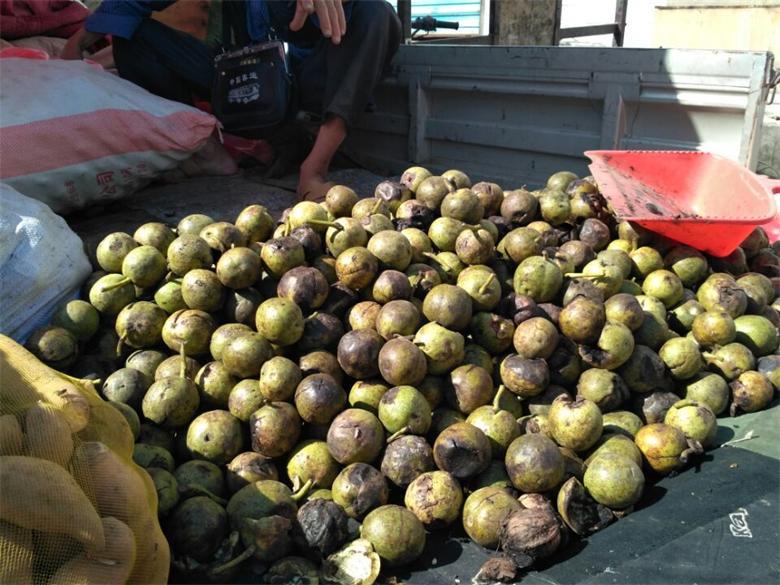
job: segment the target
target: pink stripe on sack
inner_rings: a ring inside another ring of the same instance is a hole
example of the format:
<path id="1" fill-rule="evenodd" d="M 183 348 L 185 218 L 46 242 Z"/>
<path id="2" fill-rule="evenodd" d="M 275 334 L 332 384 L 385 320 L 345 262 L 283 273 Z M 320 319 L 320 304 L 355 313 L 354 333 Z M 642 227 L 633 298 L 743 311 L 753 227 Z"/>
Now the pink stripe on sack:
<path id="1" fill-rule="evenodd" d="M 105 109 L 87 113 L 53 118 L 36 122 L 4 127 L 0 133 L 0 179 L 37 173 L 115 155 L 133 152 L 154 151 L 194 151 L 209 137 L 216 127 L 216 119 L 203 113 L 186 111 L 160 117 L 141 111 L 110 109 Z"/>

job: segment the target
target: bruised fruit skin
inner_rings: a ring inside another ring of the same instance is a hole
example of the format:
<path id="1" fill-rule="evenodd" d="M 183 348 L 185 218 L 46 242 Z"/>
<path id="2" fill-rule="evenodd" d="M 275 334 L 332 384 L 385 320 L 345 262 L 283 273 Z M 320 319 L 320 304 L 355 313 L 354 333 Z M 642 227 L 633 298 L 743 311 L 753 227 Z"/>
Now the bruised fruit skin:
<path id="1" fill-rule="evenodd" d="M 180 555 L 185 554 L 201 562 L 208 562 L 221 542 L 228 535 L 228 518 L 224 508 L 206 496 L 199 496 L 184 500 L 173 510 L 169 519 L 166 535 L 170 540 L 173 550 Z"/>
<path id="2" fill-rule="evenodd" d="M 537 559 L 549 557 L 558 549 L 562 542 L 564 533 L 562 529 L 563 525 L 549 504 L 514 511 L 505 518 L 501 525 L 500 538 L 502 548 L 517 567 L 524 568 L 533 564 Z"/>
<path id="3" fill-rule="evenodd" d="M 747 296 L 731 275 L 723 273 L 713 273 L 699 287 L 697 291 L 697 299 L 707 311 L 722 311 L 728 313 L 733 319 L 744 313 L 747 307 Z"/>
<path id="4" fill-rule="evenodd" d="M 378 408 L 378 417 L 388 433 L 403 433 L 423 435 L 427 432 L 431 424 L 431 409 L 425 397 L 417 390 L 410 386 L 398 386 L 392 388 L 382 395 Z"/>
<path id="5" fill-rule="evenodd" d="M 365 410 L 359 409 L 347 409 L 335 417 L 328 430 L 327 437 L 328 449 L 335 460 L 344 465 L 358 462 L 371 463 L 377 458 L 384 446 L 385 434 L 381 423 L 375 415 Z"/>
<path id="6" fill-rule="evenodd" d="M 602 417 L 603 427 L 604 434 L 611 433 L 618 433 L 633 438 L 637 431 L 643 426 L 643 422 L 637 415 L 632 412 L 626 411 L 612 411 L 614 412 L 604 413 Z"/>
<path id="7" fill-rule="evenodd" d="M 715 415 L 719 415 L 725 411 L 729 403 L 730 391 L 728 382 L 718 375 L 710 372 L 702 372 L 691 379 L 686 381 L 685 390 L 683 398 L 706 404 Z"/>
<path id="8" fill-rule="evenodd" d="M 428 373 L 434 375 L 444 374 L 449 371 L 462 361 L 464 353 L 465 341 L 462 334 L 448 329 L 436 323 L 431 322 L 424 325 L 415 333 L 414 342 L 423 352 L 428 360 Z"/>
<path id="9" fill-rule="evenodd" d="M 433 448 L 434 461 L 439 469 L 448 472 L 458 479 L 463 479 L 477 474 L 484 470 L 489 464 L 491 456 L 491 446 L 489 440 L 481 430 L 466 422 L 453 424 L 442 431 L 436 439 Z"/>
<path id="10" fill-rule="evenodd" d="M 515 416 L 508 411 L 499 409 L 491 405 L 486 405 L 478 408 L 470 413 L 466 421 L 481 430 L 489 438 L 493 458 L 501 458 L 509 445 L 521 432 Z"/>
<path id="11" fill-rule="evenodd" d="M 379 375 L 379 354 L 385 341 L 374 329 L 360 329 L 347 332 L 338 343 L 337 357 L 339 364 L 346 374 L 357 379 L 367 379 Z"/>
<path id="12" fill-rule="evenodd" d="M 735 379 L 744 372 L 755 369 L 755 357 L 749 349 L 740 343 L 735 342 L 720 347 L 710 352 L 704 352 L 702 355 L 710 370 L 719 374 L 725 379 L 730 381 Z"/>
<path id="13" fill-rule="evenodd" d="M 266 399 L 270 401 L 288 401 L 294 396 L 296 388 L 302 379 L 302 374 L 300 368 L 291 360 L 282 356 L 275 356 L 264 363 L 260 369 L 259 390 Z"/>
<path id="14" fill-rule="evenodd" d="M 168 377 L 154 382 L 149 388 L 142 401 L 142 410 L 145 417 L 164 428 L 178 428 L 189 424 L 198 408 L 200 401 L 197 387 L 190 379 L 178 377 Z"/>
<path id="15" fill-rule="evenodd" d="M 645 479 L 640 467 L 632 460 L 617 454 L 604 453 L 596 457 L 587 467 L 583 482 L 590 495 L 598 502 L 614 510 L 622 510 L 628 508 L 637 502 L 642 495 Z"/>
<path id="16" fill-rule="evenodd" d="M 515 330 L 513 341 L 516 352 L 522 357 L 531 359 L 536 358 L 546 359 L 550 357 L 557 346 L 559 339 L 559 334 L 555 326 L 547 319 L 540 317 L 535 317 L 522 322 L 518 325 Z"/>
<path id="17" fill-rule="evenodd" d="M 329 423 L 343 408 L 346 402 L 346 394 L 338 382 L 329 374 L 320 373 L 310 375 L 304 378 L 296 388 L 294 400 L 297 411 L 302 419 L 308 423 L 324 425 Z"/>
<path id="18" fill-rule="evenodd" d="M 616 455 L 631 460 L 641 467 L 643 461 L 641 452 L 634 442 L 632 437 L 619 434 L 609 434 L 603 436 L 596 445 L 589 456 L 584 463 L 587 465 L 598 457 L 605 454 Z"/>
<path id="19" fill-rule="evenodd" d="M 704 448 L 711 446 L 714 442 L 717 430 L 717 421 L 715 415 L 709 407 L 691 400 L 683 400 L 674 404 L 667 412 L 664 419 L 664 423 L 675 427 L 682 431 L 686 437 L 698 441 Z"/>
<path id="20" fill-rule="evenodd" d="M 324 488 L 330 488 L 340 470 L 338 463 L 332 458 L 325 442 L 317 440 L 306 440 L 297 444 L 291 453 L 287 463 L 286 470 L 295 490 L 299 490 L 307 484 Z"/>
<path id="21" fill-rule="evenodd" d="M 596 368 L 592 368 L 582 372 L 577 384 L 577 397 L 590 400 L 596 404 L 603 413 L 619 408 L 629 398 L 629 391 L 622 379 L 617 373 L 607 370 Z"/>
<path id="22" fill-rule="evenodd" d="M 576 343 L 592 344 L 597 342 L 603 328 L 606 323 L 606 316 L 604 304 L 582 296 L 578 296 L 564 307 L 559 316 L 559 324 L 562 334 Z"/>
<path id="23" fill-rule="evenodd" d="M 775 388 L 777 390 L 780 386 L 780 356 L 776 355 L 766 356 L 759 359 L 757 363 L 757 370 L 768 378 Z"/>
<path id="24" fill-rule="evenodd" d="M 262 407 L 251 415 L 249 422 L 252 450 L 266 457 L 273 458 L 283 455 L 291 450 L 298 441 L 301 431 L 301 419 L 294 406 L 286 402 L 272 402 Z"/>
<path id="25" fill-rule="evenodd" d="M 549 367 L 546 361 L 541 359 L 527 359 L 514 354 L 506 357 L 500 364 L 500 376 L 503 383 L 509 390 L 522 398 L 530 398 L 539 394 L 547 387 L 550 378 Z"/>
<path id="26" fill-rule="evenodd" d="M 695 339 L 700 345 L 705 347 L 725 345 L 735 340 L 736 334 L 736 327 L 734 321 L 730 315 L 723 311 L 707 311 L 694 317 L 691 326 L 691 330 Z"/>
<path id="27" fill-rule="evenodd" d="M 201 459 L 192 459 L 178 466 L 173 473 L 175 478 L 178 482 L 180 494 L 184 497 L 190 497 L 194 495 L 206 495 L 210 494 L 221 498 L 225 492 L 225 484 L 221 468 L 215 464 Z"/>
<path id="28" fill-rule="evenodd" d="M 421 474 L 410 483 L 405 492 L 404 504 L 422 522 L 425 527 L 430 529 L 443 527 L 452 523 L 459 517 L 463 502 L 463 493 L 459 482 L 451 475 L 442 471 L 433 471 Z"/>
<path id="29" fill-rule="evenodd" d="M 195 382 L 198 387 L 201 397 L 204 403 L 221 408 L 228 407 L 233 388 L 237 383 L 237 379 L 230 374 L 221 362 L 216 361 L 205 364 L 198 372 L 195 377 Z M 243 417 L 238 417 L 247 420 L 249 415 L 260 406 L 258 405 L 249 412 Z M 255 384 L 255 394 L 258 394 L 255 381 L 249 381 Z"/>
<path id="30" fill-rule="evenodd" d="M 215 410 L 201 414 L 192 421 L 188 427 L 186 441 L 187 447 L 194 458 L 203 459 L 219 465 L 225 465 L 243 450 L 243 429 L 240 421 L 228 412 L 223 410 Z"/>
<path id="31" fill-rule="evenodd" d="M 493 384 L 489 373 L 483 367 L 471 365 L 463 365 L 453 370 L 449 377 L 450 384 L 445 388 L 445 398 L 451 406 L 466 414 L 470 413 L 489 402 L 493 396 Z"/>
<path id="32" fill-rule="evenodd" d="M 323 499 L 316 499 L 308 502 L 299 508 L 297 515 L 299 533 L 295 538 L 303 548 L 314 553 L 321 558 L 325 557 L 336 551 L 349 539 L 348 518 L 341 506 L 329 500 Z"/>
<path id="33" fill-rule="evenodd" d="M 502 523 L 512 512 L 523 509 L 521 503 L 510 494 L 508 490 L 502 487 L 493 486 L 478 489 L 470 494 L 464 503 L 463 512 L 463 525 L 466 532 L 473 541 L 486 548 L 494 548 L 498 546 L 500 538 L 499 534 Z"/>
<path id="34" fill-rule="evenodd" d="M 579 479 L 575 477 L 571 477 L 562 485 L 557 497 L 557 510 L 563 521 L 576 535 L 583 536 L 596 532 L 605 527 L 615 519 L 614 515 L 609 509 L 595 501 L 586 491 Z"/>
<path id="35" fill-rule="evenodd" d="M 287 346 L 295 343 L 301 338 L 304 328 L 304 319 L 300 308 L 293 302 L 287 299 L 279 298 L 265 300 L 259 307 L 256 314 L 256 324 L 258 333 L 270 342 L 278 345 Z"/>
<path id="36" fill-rule="evenodd" d="M 691 378 L 701 370 L 703 366 L 703 362 L 697 345 L 692 341 L 686 338 L 672 338 L 662 346 L 659 351 L 659 357 L 662 359 L 674 378 L 678 380 L 683 380 Z"/>
<path id="37" fill-rule="evenodd" d="M 412 435 L 404 435 L 387 444 L 381 464 L 381 471 L 392 483 L 401 488 L 405 488 L 417 477 L 421 474 L 435 469 L 432 448 L 423 437 Z"/>
<path id="38" fill-rule="evenodd" d="M 387 566 L 401 566 L 412 562 L 421 555 L 425 545 L 425 531 L 423 525 L 412 512 L 403 507 L 395 505 L 384 505 L 370 512 L 363 521 L 361 528 L 361 537 L 369 541 Z"/>
<path id="39" fill-rule="evenodd" d="M 424 354 L 415 344 L 404 338 L 395 338 L 385 343 L 379 352 L 378 359 L 379 370 L 385 381 L 392 385 L 407 385 L 416 386 L 425 378 L 427 371 L 427 361 Z"/>
<path id="40" fill-rule="evenodd" d="M 363 463 L 353 463 L 344 468 L 334 479 L 331 489 L 333 501 L 344 509 L 349 517 L 358 519 L 364 517 L 370 510 L 386 504 L 389 496 L 388 489 L 384 476 L 376 469 L 370 465 Z"/>
<path id="41" fill-rule="evenodd" d="M 666 475 L 686 464 L 690 456 L 701 452 L 701 445 L 696 443 L 690 444 L 682 431 L 672 426 L 661 423 L 648 424 L 638 431 L 634 440 L 644 456 L 646 464 L 657 473 L 661 475 Z"/>
<path id="42" fill-rule="evenodd" d="M 564 395 L 555 399 L 548 414 L 551 435 L 559 445 L 570 448 L 576 452 L 580 452 L 588 449 L 596 442 L 601 435 L 603 426 L 602 415 L 597 405 L 588 399 L 579 399 L 573 400 L 568 396 Z"/>
<path id="43" fill-rule="evenodd" d="M 565 469 L 564 459 L 555 443 L 549 438 L 541 434 L 526 434 L 515 439 L 508 447 L 504 459 L 507 472 L 512 483 L 516 488 L 524 492 L 543 492 L 553 489 L 563 481 Z"/>
<path id="44" fill-rule="evenodd" d="M 753 371 L 746 371 L 730 384 L 732 391 L 733 399 L 730 408 L 731 417 L 740 412 L 756 412 L 767 407 L 774 396 L 774 389 L 773 385 L 765 375 L 759 372 Z"/>
<path id="45" fill-rule="evenodd" d="M 591 366 L 610 370 L 618 368 L 630 358 L 634 348 L 634 338 L 629 328 L 619 323 L 607 322 L 601 332 L 597 344 L 592 346 L 580 345 L 579 354 L 583 361 Z"/>
<path id="46" fill-rule="evenodd" d="M 232 459 L 226 467 L 226 481 L 228 492 L 232 494 L 249 484 L 257 481 L 266 480 L 278 480 L 278 473 L 276 468 L 271 460 L 255 452 L 248 451 L 239 454 Z"/>
<path id="47" fill-rule="evenodd" d="M 388 391 L 389 387 L 380 380 L 371 380 L 367 381 L 356 381 L 350 390 L 348 397 L 348 402 L 352 407 L 366 410 L 374 414 L 378 412 L 379 403 L 384 393 Z"/>
<path id="48" fill-rule="evenodd" d="M 764 317 L 757 315 L 743 315 L 734 320 L 736 332 L 735 340 L 749 348 L 756 358 L 771 354 L 777 350 L 780 339 L 777 327 L 770 321 Z"/>

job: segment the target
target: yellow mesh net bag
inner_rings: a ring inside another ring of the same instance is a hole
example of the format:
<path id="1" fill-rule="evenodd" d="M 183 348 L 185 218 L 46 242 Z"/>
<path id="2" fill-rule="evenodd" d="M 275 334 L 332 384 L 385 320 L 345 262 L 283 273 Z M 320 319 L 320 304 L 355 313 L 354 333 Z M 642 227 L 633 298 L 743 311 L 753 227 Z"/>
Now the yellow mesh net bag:
<path id="1" fill-rule="evenodd" d="M 133 437 L 125 418 L 98 395 L 91 383 L 63 375 L 43 364 L 29 352 L 9 338 L 0 334 L 0 583 L 53 585 L 125 583 L 152 584 L 167 582 L 170 558 L 169 547 L 158 522 L 156 490 L 150 476 L 132 461 Z"/>

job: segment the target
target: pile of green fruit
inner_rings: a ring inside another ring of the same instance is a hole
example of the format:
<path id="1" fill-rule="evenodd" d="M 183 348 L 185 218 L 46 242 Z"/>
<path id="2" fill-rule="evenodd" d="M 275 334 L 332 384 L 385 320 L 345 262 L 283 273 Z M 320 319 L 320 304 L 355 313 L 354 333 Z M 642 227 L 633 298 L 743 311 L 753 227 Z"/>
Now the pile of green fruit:
<path id="1" fill-rule="evenodd" d="M 27 345 L 42 361 L 81 377 L 104 377 L 100 392 L 125 415 L 137 439 L 134 458 L 155 479 L 163 527 L 173 549 L 175 573 L 185 580 L 230 581 L 245 570 L 270 583 L 330 581 L 370 585 L 383 567 L 411 563 L 423 553 L 427 533 L 459 523 L 477 544 L 502 552 L 482 569 L 484 576 L 510 576 L 630 512 L 648 483 L 677 470 L 714 443 L 718 416 L 766 409 L 780 384 L 780 258 L 760 227 L 728 258 L 713 258 L 614 218 L 592 179 L 556 172 L 543 189 L 504 191 L 495 183 L 472 184 L 464 173 L 452 170 L 438 176 L 414 166 L 396 182 L 380 182 L 373 197 L 362 198 L 344 185 L 331 188 L 324 203 L 301 202 L 286 211 L 277 223 L 261 205 L 247 206 L 231 224 L 201 214 L 184 217 L 175 229 L 159 223 L 142 224 L 134 234 L 112 233 L 99 243 L 95 256 L 99 268 L 83 287 L 90 301 L 71 301 Z"/>

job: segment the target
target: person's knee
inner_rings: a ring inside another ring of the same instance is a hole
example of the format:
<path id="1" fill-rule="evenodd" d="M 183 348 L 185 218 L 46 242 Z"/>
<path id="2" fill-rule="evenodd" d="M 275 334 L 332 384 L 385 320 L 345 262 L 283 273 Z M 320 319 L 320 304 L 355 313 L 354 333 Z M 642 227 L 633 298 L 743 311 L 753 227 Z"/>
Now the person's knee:
<path id="1" fill-rule="evenodd" d="M 353 27 L 372 34 L 385 34 L 391 37 L 396 37 L 400 38 L 401 32 L 401 23 L 395 11 L 390 3 L 385 0 L 365 0 L 361 1 L 356 1 L 353 6 L 352 16 L 347 28 Z"/>

